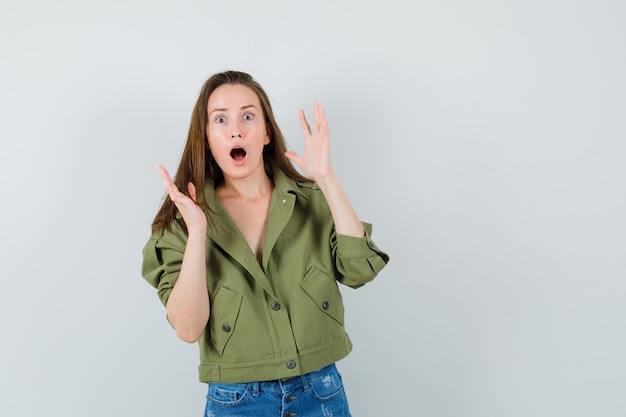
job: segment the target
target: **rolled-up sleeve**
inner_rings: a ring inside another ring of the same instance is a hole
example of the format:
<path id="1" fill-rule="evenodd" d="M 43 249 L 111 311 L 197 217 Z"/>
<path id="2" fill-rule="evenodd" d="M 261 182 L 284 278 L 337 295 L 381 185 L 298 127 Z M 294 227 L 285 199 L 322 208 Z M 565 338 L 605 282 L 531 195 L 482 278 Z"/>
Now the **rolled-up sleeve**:
<path id="1" fill-rule="evenodd" d="M 353 288 L 357 288 L 373 280 L 389 261 L 389 256 L 378 248 L 371 238 L 372 229 L 372 225 L 368 223 L 362 222 L 365 230 L 365 236 L 359 238 L 333 233 L 331 240 L 331 245 L 336 266 L 339 276 L 339 281 L 343 284 Z"/>
<path id="2" fill-rule="evenodd" d="M 142 270 L 142 275 L 146 281 L 156 288 L 159 298 L 165 307 L 170 294 L 178 278 L 182 263 L 186 242 L 186 237 L 183 231 L 174 229 L 173 232 L 163 231 L 153 234 L 145 245 L 142 252 L 143 257 Z"/>

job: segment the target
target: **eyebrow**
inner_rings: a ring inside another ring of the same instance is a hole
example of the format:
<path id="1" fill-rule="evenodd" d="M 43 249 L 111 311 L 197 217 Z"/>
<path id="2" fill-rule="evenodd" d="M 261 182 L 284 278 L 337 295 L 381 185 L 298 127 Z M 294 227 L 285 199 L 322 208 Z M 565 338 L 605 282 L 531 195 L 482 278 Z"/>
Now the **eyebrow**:
<path id="1" fill-rule="evenodd" d="M 208 115 L 210 115 L 216 112 L 223 112 L 228 110 L 228 108 L 216 108 L 209 112 Z M 255 105 L 251 104 L 240 107 L 240 110 L 244 110 L 250 108 L 252 108 L 257 109 Z"/>

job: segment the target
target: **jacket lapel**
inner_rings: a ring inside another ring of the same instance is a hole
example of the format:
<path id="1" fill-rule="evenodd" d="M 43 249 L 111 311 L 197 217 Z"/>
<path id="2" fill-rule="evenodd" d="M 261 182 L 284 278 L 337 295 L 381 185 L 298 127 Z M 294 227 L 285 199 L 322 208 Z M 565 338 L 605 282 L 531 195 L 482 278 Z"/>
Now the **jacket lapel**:
<path id="1" fill-rule="evenodd" d="M 286 225 L 290 219 L 295 205 L 296 195 L 275 189 L 271 204 L 267 222 L 262 258 L 263 270 L 267 271 L 268 263 L 270 255 L 277 240 Z"/>
<path id="2" fill-rule="evenodd" d="M 249 272 L 252 277 L 271 295 L 275 297 L 273 289 L 269 280 L 262 269 L 250 247 L 219 199 L 215 196 L 212 183 L 208 181 L 205 192 L 211 208 L 208 217 L 207 235 L 212 241 L 227 253 L 245 269 Z"/>

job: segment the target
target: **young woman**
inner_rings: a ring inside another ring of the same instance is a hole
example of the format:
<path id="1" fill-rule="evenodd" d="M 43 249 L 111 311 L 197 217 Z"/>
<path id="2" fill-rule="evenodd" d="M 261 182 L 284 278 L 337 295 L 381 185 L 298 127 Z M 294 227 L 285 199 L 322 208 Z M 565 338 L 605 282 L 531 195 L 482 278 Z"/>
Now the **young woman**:
<path id="1" fill-rule="evenodd" d="M 167 311 L 167 318 L 181 339 L 190 343 L 198 342 L 200 350 L 199 378 L 209 384 L 205 416 L 309 417 L 330 415 L 337 417 L 350 415 L 341 379 L 333 363 L 350 353 L 352 345 L 344 329 L 344 308 L 337 282 L 356 288 L 372 280 L 390 259 L 370 240 L 371 225 L 359 221 L 331 166 L 327 120 L 321 105 L 314 104 L 312 130 L 302 110 L 299 118 L 306 139 L 302 156 L 287 150 L 285 141 L 275 121 L 268 97 L 260 85 L 246 73 L 230 71 L 213 75 L 204 85 L 194 109 L 186 145 L 174 181 L 162 166 L 158 167 L 168 194 L 152 224 L 152 234 L 143 251 L 142 275 L 155 288 Z M 290 161 L 298 165 L 305 176 L 298 173 Z"/>

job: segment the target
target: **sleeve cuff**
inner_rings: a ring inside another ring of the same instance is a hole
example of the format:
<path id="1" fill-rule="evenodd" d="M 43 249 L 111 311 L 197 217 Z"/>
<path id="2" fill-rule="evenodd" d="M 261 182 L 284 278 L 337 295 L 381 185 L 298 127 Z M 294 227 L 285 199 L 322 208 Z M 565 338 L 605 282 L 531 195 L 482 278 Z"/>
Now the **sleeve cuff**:
<path id="1" fill-rule="evenodd" d="M 337 245 L 338 255 L 345 258 L 369 258 L 374 254 L 382 257 L 385 261 L 388 260 L 388 256 L 379 249 L 370 237 L 372 232 L 372 225 L 366 222 L 362 222 L 365 232 L 365 236 L 361 237 L 356 237 L 337 234 Z"/>

